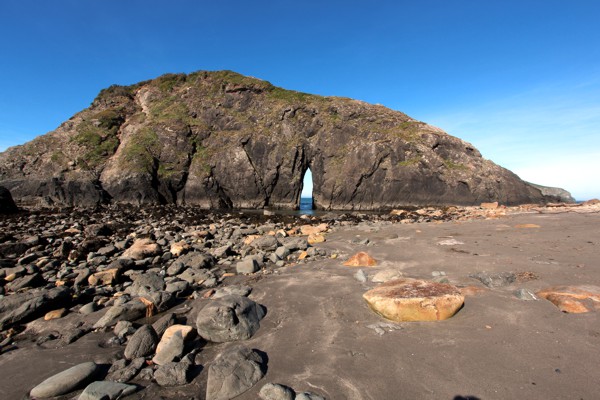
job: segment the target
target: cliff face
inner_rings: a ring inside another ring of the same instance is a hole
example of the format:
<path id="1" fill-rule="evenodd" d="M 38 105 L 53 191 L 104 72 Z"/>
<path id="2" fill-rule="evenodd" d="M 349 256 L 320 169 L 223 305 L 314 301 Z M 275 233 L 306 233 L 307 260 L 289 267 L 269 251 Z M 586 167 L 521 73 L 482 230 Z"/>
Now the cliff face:
<path id="1" fill-rule="evenodd" d="M 89 108 L 75 115 L 54 131 L 0 154 L 0 184 L 8 188 L 20 205 L 92 206 L 101 203 L 162 204 L 171 203 L 195 205 L 207 208 L 294 208 L 298 206 L 304 172 L 310 167 L 313 177 L 315 207 L 319 209 L 376 210 L 412 205 L 476 204 L 492 201 L 508 204 L 543 202 L 550 199 L 512 173 L 483 158 L 473 146 L 436 128 L 384 107 L 344 98 L 316 96 L 277 88 L 267 82 L 226 71 L 168 75 L 127 87 L 113 86 L 102 91 Z"/>

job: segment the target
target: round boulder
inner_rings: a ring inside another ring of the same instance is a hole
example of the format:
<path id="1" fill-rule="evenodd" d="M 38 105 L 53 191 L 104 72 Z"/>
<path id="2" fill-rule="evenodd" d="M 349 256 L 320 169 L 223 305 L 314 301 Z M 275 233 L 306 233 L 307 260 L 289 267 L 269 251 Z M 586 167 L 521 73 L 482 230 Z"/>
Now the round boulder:
<path id="1" fill-rule="evenodd" d="M 462 306 L 464 302 L 464 297 L 459 290 L 453 285 L 413 279 L 395 279 L 387 282 L 363 294 L 363 298 L 367 301 L 370 308 L 378 314 L 390 320 L 399 322 L 410 321 L 433 321 L 442 320 L 452 317 Z"/>
<path id="2" fill-rule="evenodd" d="M 219 343 L 240 340 L 246 340 L 253 336 L 260 326 L 260 320 L 264 317 L 265 313 L 263 307 L 257 303 L 245 297 L 237 295 L 229 295 L 221 298 L 212 300 L 198 313 L 196 321 L 197 329 L 199 335 L 206 340 Z"/>

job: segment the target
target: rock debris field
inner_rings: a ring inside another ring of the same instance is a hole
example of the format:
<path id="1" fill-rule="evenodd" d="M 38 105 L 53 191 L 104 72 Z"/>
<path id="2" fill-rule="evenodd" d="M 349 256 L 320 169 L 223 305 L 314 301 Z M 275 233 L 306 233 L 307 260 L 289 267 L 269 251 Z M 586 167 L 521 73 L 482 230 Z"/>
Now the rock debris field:
<path id="1" fill-rule="evenodd" d="M 265 399 L 417 399 L 596 398 L 600 390 L 597 362 L 600 355 L 600 230 L 600 202 L 592 201 L 579 205 L 522 206 L 509 208 L 490 203 L 475 207 L 395 210 L 388 214 L 330 214 L 303 216 L 210 212 L 181 207 L 77 209 L 58 211 L 32 211 L 0 216 L 0 399 Z"/>

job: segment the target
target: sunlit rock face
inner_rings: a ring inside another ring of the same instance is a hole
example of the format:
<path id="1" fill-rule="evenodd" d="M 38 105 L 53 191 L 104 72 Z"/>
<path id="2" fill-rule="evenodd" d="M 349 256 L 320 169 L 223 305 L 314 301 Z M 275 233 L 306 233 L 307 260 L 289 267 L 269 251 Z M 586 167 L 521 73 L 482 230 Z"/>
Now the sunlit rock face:
<path id="1" fill-rule="evenodd" d="M 298 208 L 304 173 L 310 168 L 312 172 L 314 208 L 330 210 L 380 210 L 412 205 L 467 205 L 497 201 L 501 204 L 537 203 L 558 200 L 518 178 L 515 174 L 483 158 L 473 146 L 434 127 L 387 108 L 345 98 L 316 96 L 278 88 L 265 81 L 247 77 L 228 71 L 168 75 L 130 86 L 113 86 L 101 92 L 90 107 L 73 116 L 54 131 L 0 154 L 0 185 L 7 187 L 20 205 L 91 206 L 103 203 L 132 204 L 181 204 L 212 208 Z"/>

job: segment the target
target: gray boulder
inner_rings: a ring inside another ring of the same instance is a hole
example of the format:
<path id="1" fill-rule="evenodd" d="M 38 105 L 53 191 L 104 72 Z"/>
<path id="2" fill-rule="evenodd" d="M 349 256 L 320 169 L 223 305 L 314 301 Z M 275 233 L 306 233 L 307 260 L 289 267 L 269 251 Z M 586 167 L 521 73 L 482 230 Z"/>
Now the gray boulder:
<path id="1" fill-rule="evenodd" d="M 113 364 L 110 368 L 106 377 L 106 380 L 123 383 L 127 382 L 137 375 L 141 369 L 146 365 L 144 356 L 139 358 L 133 359 L 130 363 L 128 360 L 124 359 L 119 360 Z"/>
<path id="2" fill-rule="evenodd" d="M 246 258 L 243 260 L 239 261 L 236 265 L 236 272 L 239 274 L 248 274 L 253 273 L 259 270 L 259 265 L 257 261 L 253 258 Z"/>
<path id="3" fill-rule="evenodd" d="M 48 398 L 57 396 L 71 392 L 83 386 L 92 379 L 98 371 L 98 366 L 93 362 L 86 362 L 74 366 L 68 369 L 50 377 L 39 384 L 31 390 L 30 395 L 33 398 Z"/>
<path id="4" fill-rule="evenodd" d="M 116 324 L 119 320 L 134 321 L 146 315 L 147 309 L 145 304 L 138 299 L 133 300 L 121 305 L 116 305 L 109 308 L 102 318 L 95 323 L 93 327 L 96 328 L 105 328 Z"/>
<path id="5" fill-rule="evenodd" d="M 107 381 L 96 381 L 87 386 L 78 398 L 78 400 L 115 400 L 133 393 L 137 390 L 137 386 L 117 382 Z"/>
<path id="6" fill-rule="evenodd" d="M 166 364 L 158 366 L 154 373 L 154 378 L 160 386 L 178 386 L 187 384 L 189 381 L 188 376 L 188 372 L 191 366 L 191 361 L 187 358 L 179 362 L 170 362 Z"/>
<path id="7" fill-rule="evenodd" d="M 275 251 L 279 243 L 275 237 L 271 235 L 264 235 L 258 238 L 251 242 L 251 246 L 257 249 L 265 251 Z"/>
<path id="8" fill-rule="evenodd" d="M 39 291 L 34 294 L 29 294 L 9 296 L 0 299 L 0 311 L 5 311 L 0 316 L 0 330 L 4 330 L 13 325 L 19 323 L 27 322 L 41 316 L 49 310 L 65 307 L 70 302 L 70 290 L 66 287 L 62 286 L 52 289 Z"/>
<path id="9" fill-rule="evenodd" d="M 260 320 L 264 317 L 265 312 L 262 306 L 247 298 L 237 295 L 231 295 L 210 301 L 198 314 L 196 319 L 196 323 L 198 334 L 205 339 L 214 342 L 224 342 L 247 339 L 253 336 L 260 326 Z"/>
<path id="10" fill-rule="evenodd" d="M 266 362 L 260 354 L 256 351 L 245 347 L 239 346 L 228 350 L 221 354 L 209 367 L 207 385 L 206 400 L 229 400 L 247 391 L 259 381 L 266 374 Z"/>
<path id="11" fill-rule="evenodd" d="M 159 341 L 158 337 L 151 325 L 143 325 L 130 338 L 125 349 L 124 355 L 126 359 L 132 359 L 140 357 L 145 357 L 153 354 Z"/>

